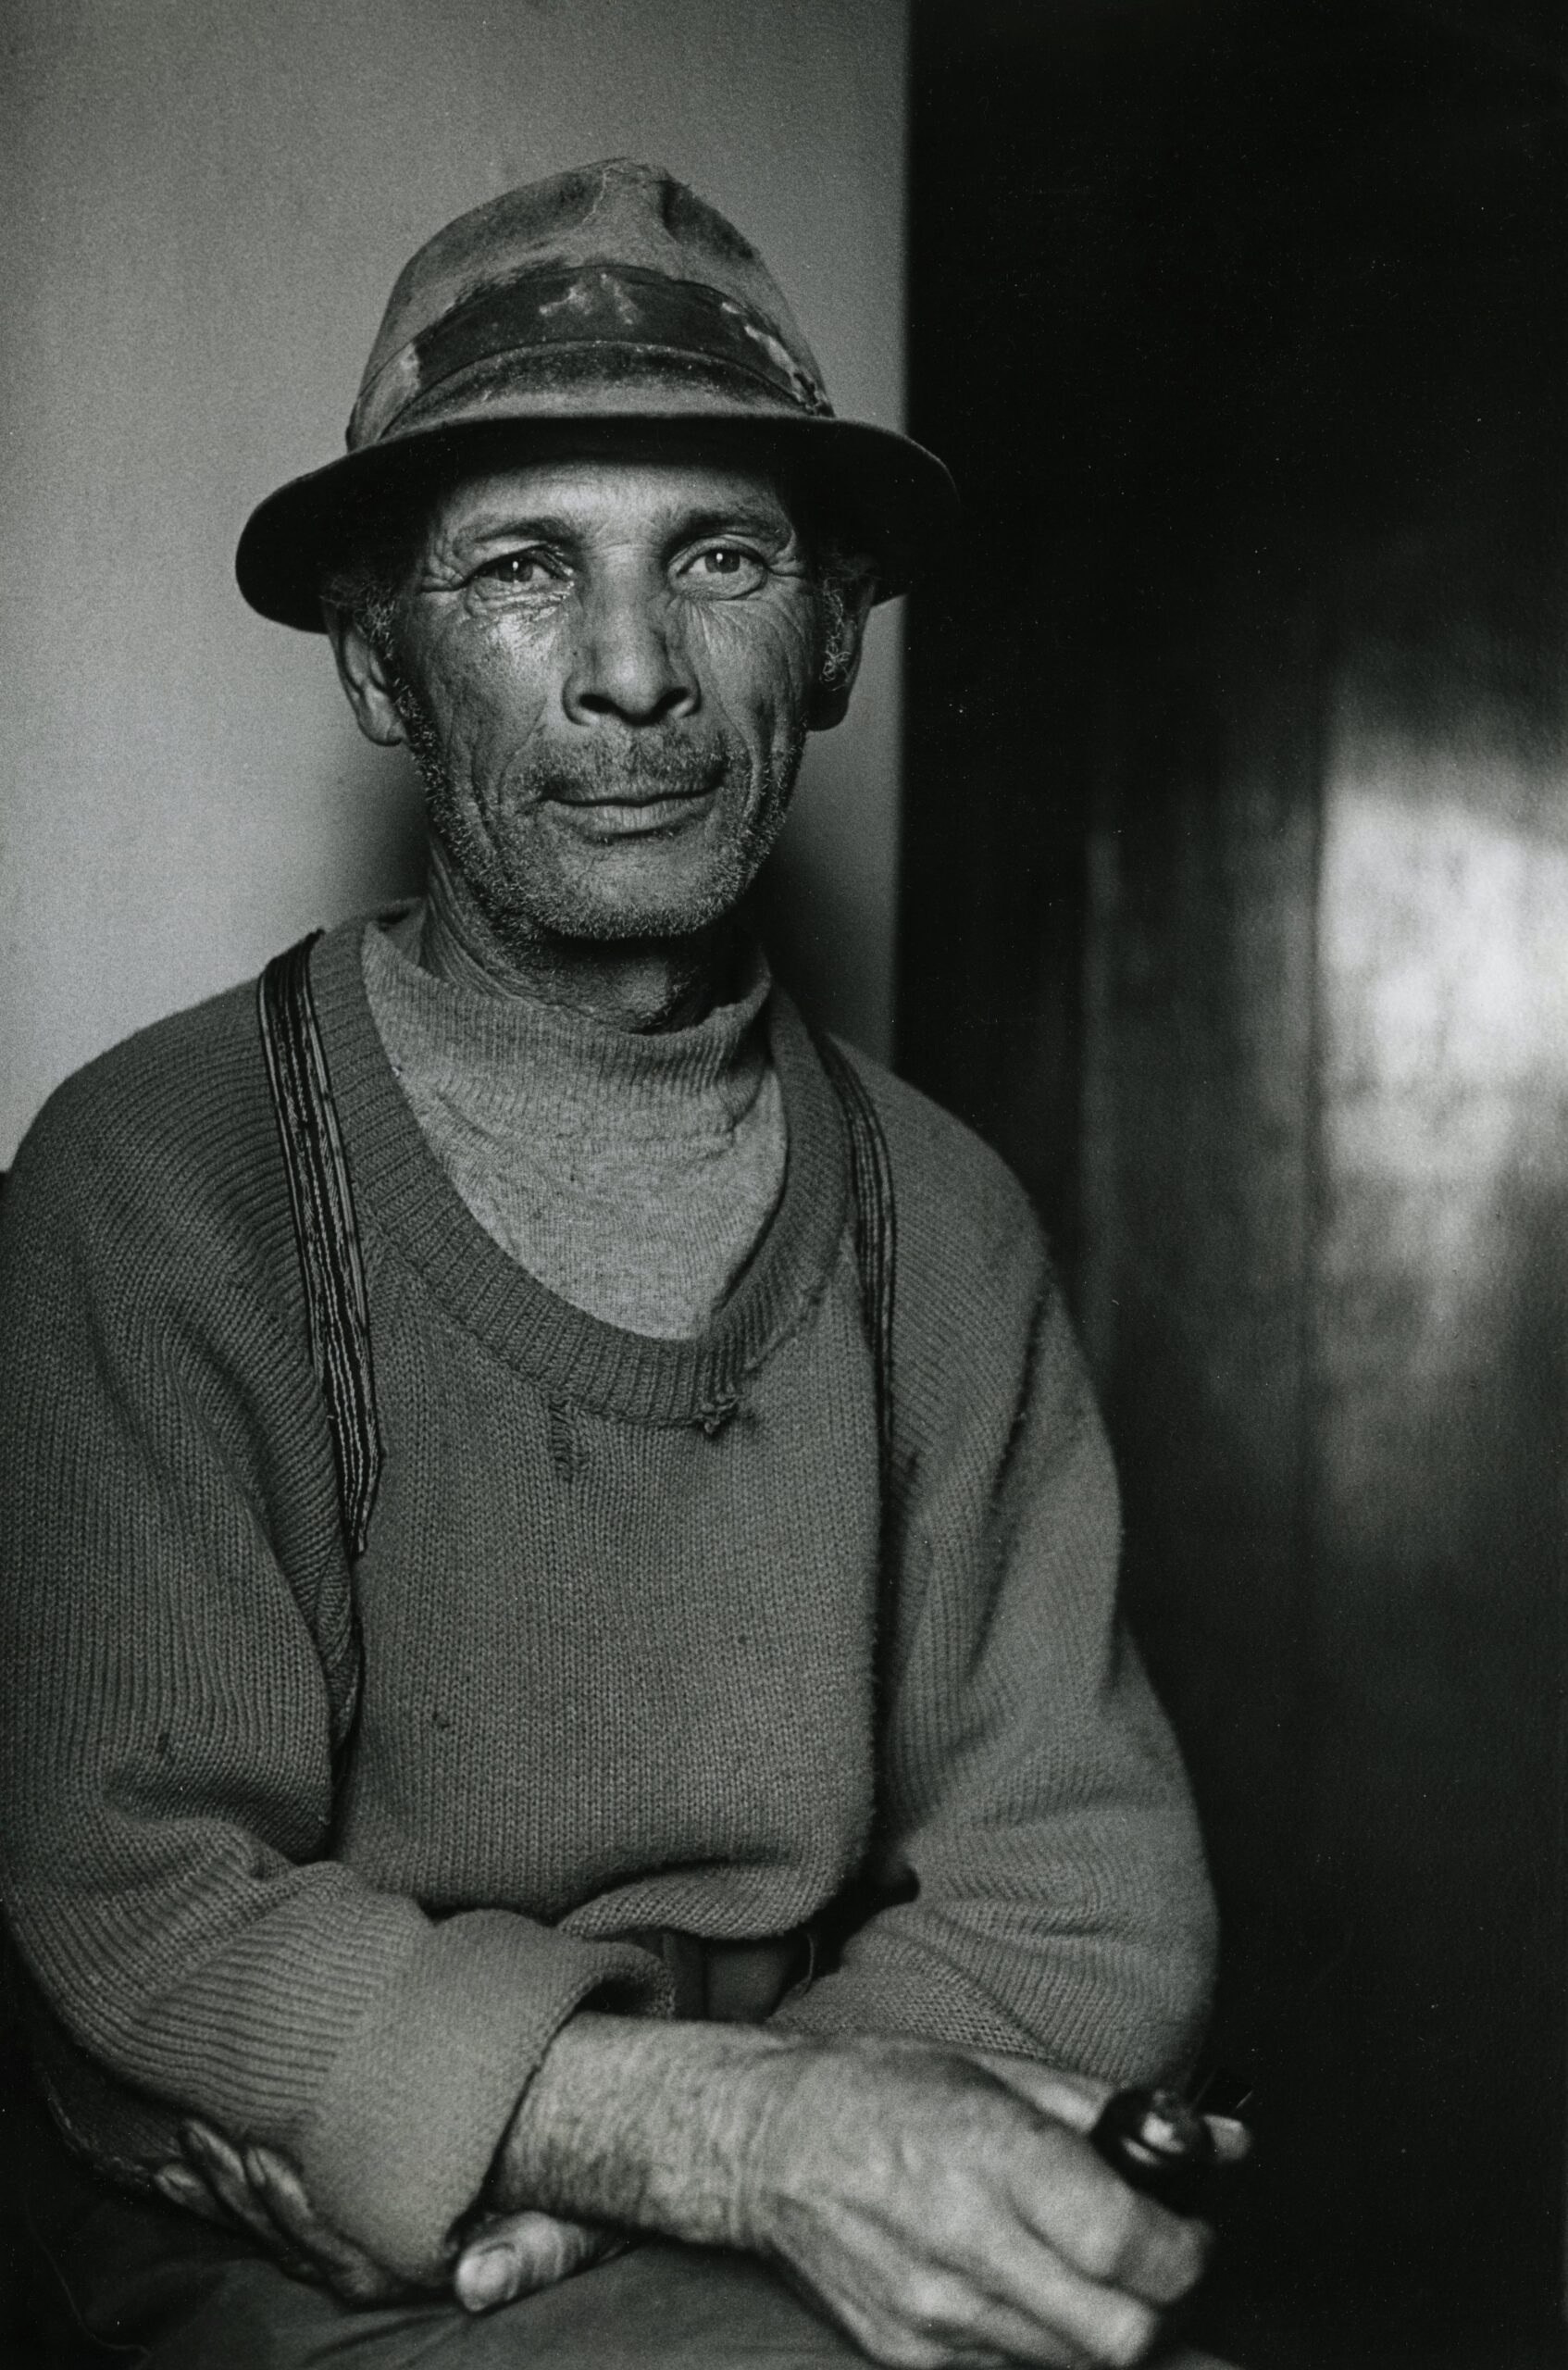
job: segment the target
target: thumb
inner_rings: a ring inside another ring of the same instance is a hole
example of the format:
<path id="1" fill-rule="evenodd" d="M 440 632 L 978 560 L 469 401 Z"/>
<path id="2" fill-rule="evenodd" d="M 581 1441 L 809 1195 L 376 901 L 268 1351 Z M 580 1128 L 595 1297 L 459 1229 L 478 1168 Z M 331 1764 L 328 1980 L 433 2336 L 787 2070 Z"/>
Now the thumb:
<path id="1" fill-rule="evenodd" d="M 458 2302 L 469 2313 L 485 2312 L 560 2281 L 620 2250 L 626 2241 L 620 2233 L 603 2227 L 529 2210 L 491 2219 L 464 2247 L 454 2270 L 453 2286 Z"/>

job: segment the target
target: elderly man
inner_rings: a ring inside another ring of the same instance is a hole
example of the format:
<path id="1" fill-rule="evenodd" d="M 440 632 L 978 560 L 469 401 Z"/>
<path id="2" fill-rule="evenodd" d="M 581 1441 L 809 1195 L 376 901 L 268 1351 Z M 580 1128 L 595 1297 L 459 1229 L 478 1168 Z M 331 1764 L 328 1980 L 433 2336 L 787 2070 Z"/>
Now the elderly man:
<path id="1" fill-rule="evenodd" d="M 686 188 L 619 161 L 518 191 L 450 225 L 397 282 L 339 461 L 263 504 L 241 543 L 240 584 L 265 615 L 327 632 L 359 727 L 413 753 L 429 799 L 429 889 L 418 906 L 330 929 L 241 990 L 143 1033 L 61 1089 L 19 1155 L 5 1229 L 6 1904 L 41 2088 L 71 2150 L 43 2184 L 44 2236 L 81 2317 L 156 2364 L 537 2359 L 639 2358 L 725 2360 L 737 2325 L 803 2362 L 845 2350 L 740 2256 L 775 2265 L 862 2350 L 888 2364 L 1130 2362 L 1198 2275 L 1204 2232 L 1122 2183 L 1086 2138 L 1109 2088 L 1180 2070 L 1192 2050 L 1210 1974 L 1211 1902 L 1177 1757 L 1115 1616 L 1114 1485 L 1062 1305 L 1019 1187 L 956 1121 L 803 1025 L 735 917 L 784 819 L 806 734 L 843 714 L 867 611 L 943 543 L 952 496 L 940 465 L 895 434 L 833 418 L 811 355 L 754 251 Z M 713 2259 L 651 2247 L 563 2286 L 634 2234 L 733 2252 Z"/>

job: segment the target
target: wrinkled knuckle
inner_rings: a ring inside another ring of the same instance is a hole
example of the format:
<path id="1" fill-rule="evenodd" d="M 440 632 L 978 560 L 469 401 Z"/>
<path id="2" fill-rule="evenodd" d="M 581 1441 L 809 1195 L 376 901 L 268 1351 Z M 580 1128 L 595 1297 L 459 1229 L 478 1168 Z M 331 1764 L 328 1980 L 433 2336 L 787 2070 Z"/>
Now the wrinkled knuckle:
<path id="1" fill-rule="evenodd" d="M 560 2230 L 541 2246 L 536 2258 L 535 2276 L 540 2284 L 554 2284 L 565 2279 L 579 2268 L 587 2258 L 587 2240 L 570 2230 Z"/>
<path id="2" fill-rule="evenodd" d="M 1101 2358 L 1111 2370 L 1132 2370 L 1132 2366 L 1143 2362 L 1155 2343 L 1161 2327 L 1159 2316 L 1151 2308 L 1129 2300 L 1120 2301 L 1109 2312 L 1101 2348 Z"/>
<path id="3" fill-rule="evenodd" d="M 509 2264 L 513 2280 L 531 2286 L 557 2277 L 565 2243 L 558 2227 L 541 2220 L 510 2229 L 494 2252 L 497 2266 L 503 2260 Z"/>
<path id="4" fill-rule="evenodd" d="M 920 2341 L 930 2344 L 947 2329 L 951 2315 L 952 2299 L 949 2282 L 935 2271 L 919 2270 L 911 2274 L 904 2285 L 902 2301 L 905 2317 Z"/>
<path id="5" fill-rule="evenodd" d="M 863 2339 L 872 2359 L 885 2365 L 885 2370 L 946 2370 L 953 2356 L 946 2342 L 912 2329 L 904 2329 L 879 2339 Z"/>
<path id="6" fill-rule="evenodd" d="M 1113 2284 L 1126 2269 L 1136 2226 L 1135 2217 L 1120 2199 L 1111 2198 L 1088 2217 L 1080 2232 L 1076 2255 L 1081 2269 L 1097 2281 Z"/>
<path id="7" fill-rule="evenodd" d="M 1204 2272 L 1213 2245 L 1213 2234 L 1205 2225 L 1171 2219 L 1141 2252 L 1140 2262 L 1144 2276 L 1139 2283 L 1160 2301 L 1173 2302 L 1195 2286 Z"/>

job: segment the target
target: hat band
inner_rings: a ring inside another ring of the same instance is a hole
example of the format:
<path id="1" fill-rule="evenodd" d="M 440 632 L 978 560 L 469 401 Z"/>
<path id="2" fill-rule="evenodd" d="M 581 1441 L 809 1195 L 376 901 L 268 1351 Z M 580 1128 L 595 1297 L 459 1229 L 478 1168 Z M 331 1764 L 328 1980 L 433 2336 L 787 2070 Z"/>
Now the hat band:
<path id="1" fill-rule="evenodd" d="M 740 371 L 802 413 L 832 416 L 825 390 L 765 318 L 731 295 L 707 285 L 631 267 L 592 266 L 521 273 L 507 281 L 488 283 L 398 351 L 363 389 L 349 423 L 347 444 L 354 451 L 386 436 L 411 406 L 472 367 L 512 353 L 522 358 L 568 348 L 614 348 L 620 369 L 638 348 L 689 356 L 693 363 Z"/>

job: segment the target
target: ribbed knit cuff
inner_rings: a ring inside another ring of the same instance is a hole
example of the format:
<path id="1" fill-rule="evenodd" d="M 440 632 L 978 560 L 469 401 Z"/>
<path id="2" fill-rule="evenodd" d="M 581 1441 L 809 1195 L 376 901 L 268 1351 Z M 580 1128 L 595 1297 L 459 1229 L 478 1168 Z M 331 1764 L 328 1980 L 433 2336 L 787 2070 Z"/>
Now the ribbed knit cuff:
<path id="1" fill-rule="evenodd" d="M 305 2188 L 324 2218 L 392 2271 L 416 2281 L 439 2281 L 447 2261 L 452 2227 L 475 2202 L 518 2102 L 560 2026 L 586 2002 L 619 2013 L 667 2014 L 670 1984 L 663 1964 L 632 1944 L 585 1941 L 499 1911 L 461 1915 L 429 1929 L 387 1990 L 378 2010 L 334 2063 L 302 2151 Z"/>

